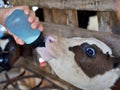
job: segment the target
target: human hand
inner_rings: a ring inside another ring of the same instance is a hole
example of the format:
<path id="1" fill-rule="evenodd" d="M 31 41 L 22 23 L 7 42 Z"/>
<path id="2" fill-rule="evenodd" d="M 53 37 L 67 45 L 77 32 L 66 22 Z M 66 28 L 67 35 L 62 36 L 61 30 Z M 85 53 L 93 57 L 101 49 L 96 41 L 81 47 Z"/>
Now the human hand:
<path id="1" fill-rule="evenodd" d="M 30 10 L 28 6 L 14 6 L 16 7 L 9 8 L 5 9 L 7 8 L 3 9 L 0 9 L 0 18 L 2 18 L 2 20 L 0 20 L 0 23 L 3 25 L 7 28 L 5 22 L 6 19 L 14 10 L 19 9 L 24 10 L 25 14 L 29 16 L 28 19 L 28 20 L 31 24 L 32 29 L 36 29 L 37 27 L 41 32 L 43 29 L 43 28 L 40 23 L 38 17 L 35 16 L 35 12 L 31 10 Z M 8 33 L 12 35 L 14 38 L 17 44 L 23 45 L 24 43 L 25 42 L 12 33 L 7 29 Z"/>

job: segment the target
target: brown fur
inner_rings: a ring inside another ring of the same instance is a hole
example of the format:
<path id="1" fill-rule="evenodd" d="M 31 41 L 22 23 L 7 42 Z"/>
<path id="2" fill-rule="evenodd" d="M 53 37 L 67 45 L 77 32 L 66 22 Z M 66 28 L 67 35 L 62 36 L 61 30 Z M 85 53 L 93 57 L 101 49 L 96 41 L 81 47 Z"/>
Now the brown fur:
<path id="1" fill-rule="evenodd" d="M 78 46 L 70 47 L 70 50 L 75 53 L 75 60 L 76 62 L 82 69 L 89 77 L 94 77 L 94 76 L 99 74 L 103 74 L 107 71 L 112 69 L 114 66 L 114 62 L 110 57 L 110 56 L 106 54 L 106 55 L 102 53 L 102 51 L 95 45 L 81 44 L 83 45 Z M 94 57 L 90 57 L 86 55 L 85 50 L 86 47 L 94 47 L 94 48 L 96 51 L 96 55 Z"/>
<path id="2" fill-rule="evenodd" d="M 104 74 L 106 71 L 111 70 L 111 69 L 119 66 L 119 62 L 120 62 L 119 58 L 112 58 L 108 55 L 107 54 L 103 54 L 101 50 L 95 45 L 88 45 L 83 44 L 79 46 L 70 47 L 69 50 L 75 53 L 75 60 L 76 62 L 89 77 L 94 77 L 96 75 L 100 74 Z M 94 57 L 90 57 L 86 55 L 85 50 L 84 50 L 86 45 L 92 47 L 94 47 L 97 52 L 96 51 L 96 56 Z M 120 90 L 120 78 L 119 78 L 114 85 L 114 86 L 111 87 L 112 90 Z"/>

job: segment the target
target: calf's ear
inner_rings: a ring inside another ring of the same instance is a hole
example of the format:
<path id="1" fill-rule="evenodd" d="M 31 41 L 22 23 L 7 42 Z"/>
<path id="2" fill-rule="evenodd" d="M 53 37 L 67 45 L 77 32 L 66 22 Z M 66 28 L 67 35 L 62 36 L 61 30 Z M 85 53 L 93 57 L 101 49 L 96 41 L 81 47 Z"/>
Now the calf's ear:
<path id="1" fill-rule="evenodd" d="M 75 52 L 77 48 L 77 50 L 79 49 L 77 47 L 79 46 L 73 46 L 75 47 L 71 47 L 67 48 L 69 49 L 69 51 Z"/>

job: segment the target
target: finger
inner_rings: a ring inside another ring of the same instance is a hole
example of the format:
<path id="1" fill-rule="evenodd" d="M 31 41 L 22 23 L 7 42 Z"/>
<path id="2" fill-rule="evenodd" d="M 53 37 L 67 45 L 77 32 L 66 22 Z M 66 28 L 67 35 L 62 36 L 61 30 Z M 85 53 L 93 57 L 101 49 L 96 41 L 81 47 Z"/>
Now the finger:
<path id="1" fill-rule="evenodd" d="M 37 16 L 35 20 L 31 25 L 32 29 L 36 29 L 37 28 L 41 31 L 43 31 L 43 28 L 39 21 L 39 18 Z"/>
<path id="2" fill-rule="evenodd" d="M 22 45 L 24 45 L 24 41 L 17 37 L 18 36 L 13 35 L 14 38 L 17 44 Z"/>
<path id="3" fill-rule="evenodd" d="M 41 31 L 43 31 L 43 26 L 39 23 L 38 25 L 38 29 Z"/>
<path id="4" fill-rule="evenodd" d="M 25 6 L 24 9 L 23 9 L 25 14 L 28 15 L 30 14 L 30 10 L 28 6 Z"/>
<path id="5" fill-rule="evenodd" d="M 19 6 L 13 7 L 9 9 L 8 10 L 9 14 L 10 14 L 15 10 L 17 9 L 24 10 L 24 13 L 28 15 L 29 15 L 30 11 L 29 7 L 24 5 L 25 6 Z"/>
<path id="6" fill-rule="evenodd" d="M 20 45 L 24 45 L 24 42 L 19 38 L 17 38 L 16 41 L 16 43 Z"/>
<path id="7" fill-rule="evenodd" d="M 37 28 L 39 24 L 39 20 L 37 16 L 31 24 L 32 29 L 36 29 Z"/>
<path id="8" fill-rule="evenodd" d="M 22 45 L 24 45 L 24 41 L 23 40 L 19 38 L 7 29 L 7 32 L 11 35 L 12 35 L 17 44 Z"/>
<path id="9" fill-rule="evenodd" d="M 25 6 L 12 7 L 15 9 L 19 9 L 24 10 L 24 13 L 28 15 L 30 14 L 30 10 L 29 7 L 24 5 Z"/>
<path id="10" fill-rule="evenodd" d="M 32 23 L 34 22 L 36 17 L 34 11 L 30 11 L 30 13 L 28 19 L 29 22 Z"/>

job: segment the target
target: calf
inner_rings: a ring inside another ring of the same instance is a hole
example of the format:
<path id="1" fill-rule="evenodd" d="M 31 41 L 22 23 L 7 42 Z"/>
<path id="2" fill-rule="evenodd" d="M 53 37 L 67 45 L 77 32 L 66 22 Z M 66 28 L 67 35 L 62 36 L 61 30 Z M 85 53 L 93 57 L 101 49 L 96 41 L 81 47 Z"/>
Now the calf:
<path id="1" fill-rule="evenodd" d="M 48 62 L 56 74 L 62 79 L 83 90 L 119 90 L 120 88 L 120 83 L 117 83 L 118 80 L 119 82 L 120 72 L 119 66 L 120 62 L 119 58 L 112 55 L 112 51 L 111 48 L 101 41 L 97 39 L 93 38 L 63 38 L 55 36 L 50 36 L 46 38 L 45 43 L 45 47 L 39 47 L 36 49 L 43 59 L 48 61 Z"/>

